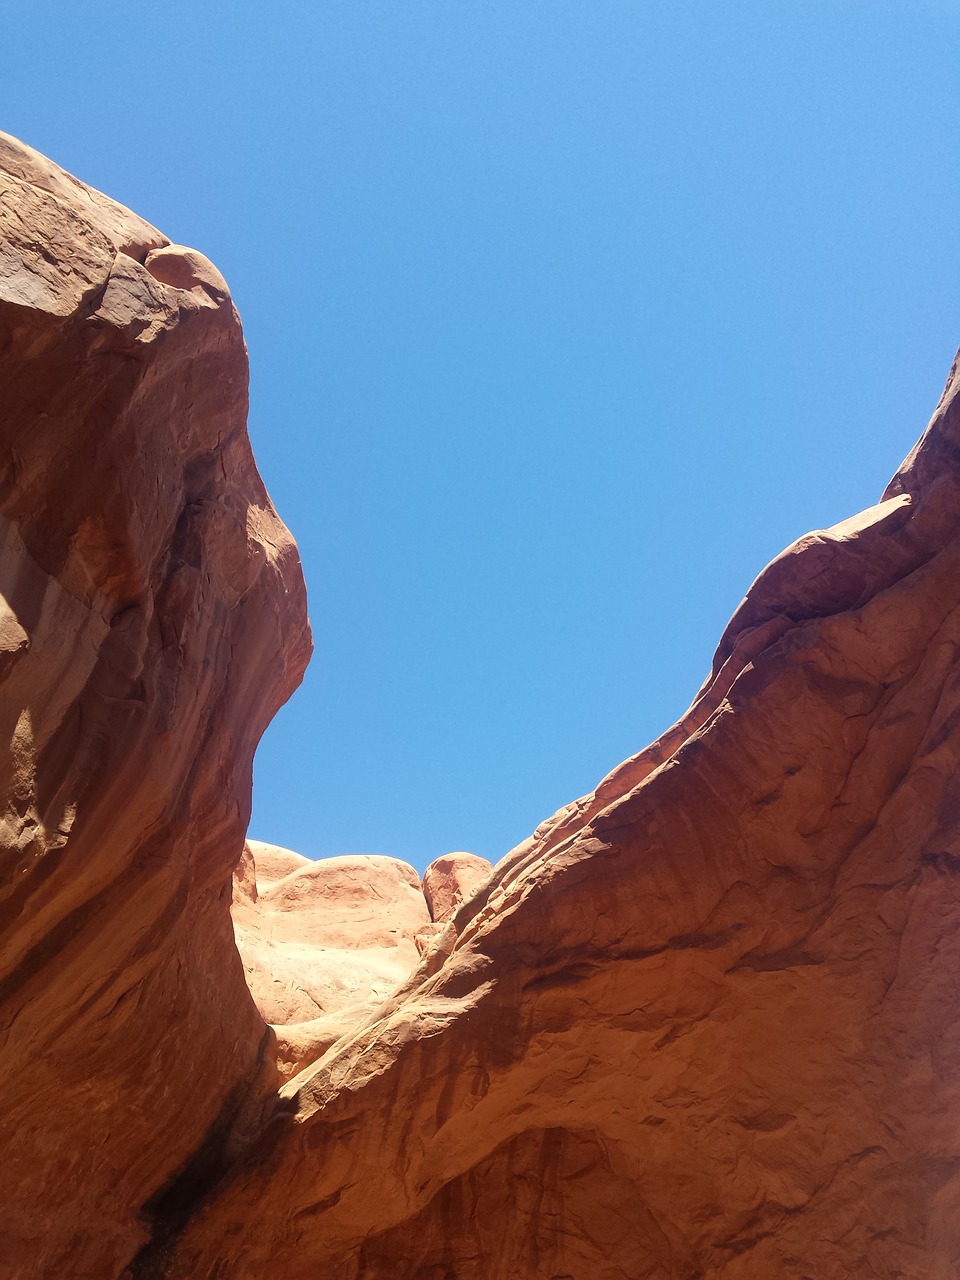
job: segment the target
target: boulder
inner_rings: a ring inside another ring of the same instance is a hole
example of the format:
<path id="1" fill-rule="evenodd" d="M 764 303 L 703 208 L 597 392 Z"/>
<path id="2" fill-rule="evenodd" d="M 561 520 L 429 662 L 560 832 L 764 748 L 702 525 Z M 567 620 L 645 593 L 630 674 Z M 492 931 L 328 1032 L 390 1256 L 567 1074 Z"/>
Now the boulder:
<path id="1" fill-rule="evenodd" d="M 423 888 L 432 919 L 436 923 L 444 923 L 452 919 L 465 901 L 469 900 L 487 879 L 492 871 L 492 865 L 488 860 L 466 852 L 454 852 L 442 856 L 433 861 L 424 873 Z"/>

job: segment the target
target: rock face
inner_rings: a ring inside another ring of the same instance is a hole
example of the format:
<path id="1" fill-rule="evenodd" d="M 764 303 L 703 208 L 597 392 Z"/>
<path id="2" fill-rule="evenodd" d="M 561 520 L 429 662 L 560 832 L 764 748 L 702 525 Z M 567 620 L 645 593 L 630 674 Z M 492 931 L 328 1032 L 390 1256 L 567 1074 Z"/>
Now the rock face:
<path id="1" fill-rule="evenodd" d="M 365 855 L 328 858 L 316 863 L 288 850 L 251 840 L 246 845 L 235 875 L 232 913 L 236 938 L 249 988 L 261 1013 L 277 1034 L 276 1061 L 285 1079 L 306 1063 L 317 1060 L 337 1039 L 362 1025 L 413 972 L 421 952 L 444 927 L 433 922 L 420 879 L 413 867 L 394 858 Z M 464 875 L 479 886 L 491 869 L 489 862 L 469 854 L 450 855 L 450 870 L 434 873 L 440 892 L 452 901 Z"/>
<path id="2" fill-rule="evenodd" d="M 955 368 L 931 426 L 876 508 L 797 542 L 760 574 L 721 640 L 711 677 L 679 725 L 535 832 L 460 909 L 402 990 L 364 1027 L 284 1086 L 289 1113 L 190 1219 L 169 1262 L 169 1277 L 255 1277 L 277 1267 L 292 1280 L 527 1276 L 610 1280 L 898 1275 L 937 1280 L 955 1272 L 960 1253 L 960 540 L 960 379 Z"/>
<path id="3" fill-rule="evenodd" d="M 380 1003 L 408 977 L 419 957 L 413 936 L 430 919 L 415 869 L 391 857 L 355 856 L 303 861 L 277 882 L 257 880 L 256 896 L 235 894 L 233 913 L 238 944 L 250 987 L 265 1018 L 276 1025 L 329 1016 L 370 997 Z"/>
<path id="4" fill-rule="evenodd" d="M 422 951 L 427 949 L 466 894 L 479 888 L 492 869 L 488 861 L 468 853 L 447 854 L 429 867 L 423 884 L 412 866 L 393 858 L 371 855 L 334 857 L 314 862 L 292 851 L 249 840 L 235 874 L 232 914 L 236 939 L 249 987 L 262 1015 L 277 1033 L 277 1061 L 284 1078 L 318 1057 L 338 1039 L 363 1024 L 412 973 Z"/>
<path id="5" fill-rule="evenodd" d="M 451 921 L 464 902 L 473 896 L 489 876 L 492 868 L 490 863 L 469 853 L 456 852 L 439 857 L 427 868 L 423 878 L 423 889 L 433 921 L 439 924 Z"/>
<path id="6" fill-rule="evenodd" d="M 229 927 L 230 882 L 249 816 L 251 761 L 259 734 L 300 679 L 310 646 L 297 550 L 271 506 L 255 468 L 246 435 L 247 362 L 239 321 L 220 274 L 200 254 L 171 245 L 158 231 L 13 140 L 0 135 L 0 675 L 0 731 L 9 746 L 0 763 L 0 913 L 0 1111 L 6 1136 L 0 1178 L 0 1276 L 106 1279 L 119 1274 L 220 1160 L 227 1133 L 256 1123 L 277 1082 L 266 1028 L 248 991 Z"/>
<path id="7" fill-rule="evenodd" d="M 928 430 L 875 508 L 796 543 L 761 573 L 724 632 L 709 680 L 677 726 L 546 823 L 492 871 L 451 854 L 428 871 L 422 892 L 402 862 L 349 858 L 318 865 L 265 845 L 241 853 L 253 743 L 274 708 L 296 683 L 309 648 L 297 558 L 258 481 L 243 435 L 244 350 L 225 284 L 210 266 L 12 142 L 0 152 L 14 195 L 0 202 L 8 257 L 0 258 L 0 356 L 5 394 L 2 706 L 11 748 L 7 759 L 0 1106 L 12 1140 L 1 1173 L 0 1275 L 176 1280 L 506 1280 L 754 1280 L 868 1276 L 939 1280 L 956 1274 L 960 1248 L 960 379 L 956 366 Z M 238 863 L 233 906 L 242 964 L 229 932 L 229 876 Z"/>

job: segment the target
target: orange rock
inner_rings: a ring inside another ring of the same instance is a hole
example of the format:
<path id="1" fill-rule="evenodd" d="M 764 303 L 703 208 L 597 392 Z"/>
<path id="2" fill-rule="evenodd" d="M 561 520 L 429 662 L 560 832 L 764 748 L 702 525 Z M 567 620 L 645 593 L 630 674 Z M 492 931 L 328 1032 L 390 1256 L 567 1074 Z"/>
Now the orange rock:
<path id="1" fill-rule="evenodd" d="M 441 923 L 451 920 L 464 902 L 473 896 L 489 876 L 493 866 L 488 860 L 466 852 L 455 852 L 440 856 L 427 868 L 423 878 L 423 887 L 432 920 Z"/>
<path id="2" fill-rule="evenodd" d="M 235 875 L 244 882 L 252 884 L 252 897 L 256 899 L 258 891 L 270 888 L 273 884 L 294 872 L 312 865 L 311 860 L 303 855 L 281 847 L 253 840 L 247 840 Z"/>
<path id="3" fill-rule="evenodd" d="M 432 950 L 458 908 L 486 879 L 492 869 L 490 862 L 469 853 L 445 854 L 428 868 L 422 885 L 413 867 L 395 859 L 374 855 L 328 858 L 314 863 L 295 852 L 250 840 L 236 869 L 232 912 L 236 939 L 248 983 L 261 1014 L 277 1034 L 277 1063 L 285 1079 L 321 1056 L 338 1039 L 360 1028 L 412 973 L 422 952 Z"/>
<path id="4" fill-rule="evenodd" d="M 802 539 L 762 572 L 722 638 L 711 677 L 677 727 L 549 821 L 508 857 L 425 950 L 418 970 L 373 1021 L 288 1082 L 280 1093 L 289 1109 L 262 1158 L 237 1167 L 179 1235 L 167 1274 L 173 1280 L 225 1274 L 247 1280 L 278 1269 L 290 1280 L 440 1277 L 699 1277 L 716 1280 L 884 1275 L 939 1280 L 954 1273 L 960 1253 L 960 791 L 960 379 L 955 369 L 933 423 L 881 504 L 853 520 Z"/>
<path id="5" fill-rule="evenodd" d="M 493 869 L 439 859 L 427 877 L 428 904 L 405 863 L 349 858 L 322 865 L 255 843 L 241 856 L 253 747 L 268 717 L 298 681 L 309 645 L 296 551 L 263 492 L 244 437 L 245 360 L 237 318 L 216 269 L 9 139 L 0 143 L 0 357 L 5 391 L 0 499 L 0 716 L 11 748 L 1 766 L 3 876 L 0 954 L 0 1110 L 9 1139 L 0 1176 L 0 1275 L 141 1280 L 441 1280 L 643 1280 L 753 1280 L 875 1276 L 946 1280 L 960 1259 L 960 382 L 956 366 L 931 424 L 876 508 L 794 544 L 759 575 L 722 636 L 710 678 L 677 725 L 547 822 Z M 230 927 L 230 872 L 237 934 L 256 1000 L 279 1023 L 267 1029 L 248 991 Z"/>
<path id="6" fill-rule="evenodd" d="M 0 592 L 0 731 L 11 748 L 0 762 L 0 1113 L 7 1136 L 0 1176 L 0 1275 L 15 1280 L 57 1276 L 109 1280 L 213 1175 L 229 1144 L 253 1125 L 277 1084 L 268 1033 L 247 990 L 229 926 L 230 883 L 249 813 L 251 761 L 260 732 L 300 679 L 310 646 L 296 546 L 274 512 L 255 468 L 246 435 L 247 364 L 240 324 L 226 290 L 214 290 L 199 254 L 190 257 L 200 288 L 152 272 L 147 264 L 179 255 L 155 229 L 4 134 L 0 138 Z"/>
<path id="7" fill-rule="evenodd" d="M 293 852 L 251 841 L 236 875 L 233 912 L 236 939 L 250 988 L 262 1016 L 277 1031 L 279 1062 L 284 1076 L 318 1056 L 338 1038 L 358 1026 L 409 977 L 419 957 L 415 935 L 430 919 L 416 870 L 397 859 L 372 855 L 330 858 L 313 862 Z"/>

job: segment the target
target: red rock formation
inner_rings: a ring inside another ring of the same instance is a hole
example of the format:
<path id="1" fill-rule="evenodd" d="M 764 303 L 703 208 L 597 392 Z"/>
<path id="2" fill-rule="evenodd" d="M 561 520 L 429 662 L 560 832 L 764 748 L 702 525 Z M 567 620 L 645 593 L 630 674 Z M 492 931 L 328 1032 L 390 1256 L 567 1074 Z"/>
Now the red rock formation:
<path id="1" fill-rule="evenodd" d="M 436 923 L 445 923 L 451 920 L 464 902 L 475 895 L 492 871 L 492 865 L 486 860 L 466 852 L 455 852 L 438 857 L 426 870 L 423 879 L 423 889 L 432 919 Z"/>
<path id="2" fill-rule="evenodd" d="M 197 1210 L 173 1251 L 168 1276 L 253 1278 L 275 1268 L 291 1280 L 447 1277 L 718 1278 L 892 1276 L 944 1280 L 960 1260 L 960 601 L 960 377 L 955 369 L 929 430 L 877 508 L 798 542 L 760 575 L 721 641 L 712 676 L 679 726 L 548 823 L 501 864 L 378 1018 L 285 1085 L 290 1112 Z"/>
<path id="3" fill-rule="evenodd" d="M 268 1033 L 246 988 L 229 921 L 230 881 L 248 819 L 252 753 L 265 724 L 299 681 L 310 648 L 296 546 L 274 512 L 256 471 L 246 436 L 247 363 L 239 321 L 222 278 L 201 255 L 169 244 L 158 231 L 13 140 L 0 135 L 0 535 L 0 732 L 10 745 L 0 765 L 2 887 L 0 891 L 0 1111 L 6 1136 L 0 1174 L 0 1276 L 105 1280 L 118 1274 L 162 1221 L 173 1220 L 214 1166 L 228 1128 L 254 1122 L 275 1085 Z"/>
<path id="4" fill-rule="evenodd" d="M 336 1040 L 363 1025 L 412 973 L 422 951 L 432 944 L 461 902 L 489 876 L 491 863 L 466 852 L 446 855 L 428 867 L 423 886 L 413 867 L 396 859 L 372 855 L 328 858 L 315 863 L 294 852 L 250 840 L 236 871 L 232 912 L 236 939 L 250 990 L 263 1017 L 277 1032 L 277 1061 L 284 1078 L 321 1056 Z"/>
<path id="5" fill-rule="evenodd" d="M 0 273 L 0 359 L 7 395 L 2 708 L 8 732 L 0 1111 L 14 1136 L 1 1175 L 0 1275 L 183 1280 L 507 1280 L 760 1280 L 868 1276 L 947 1280 L 960 1260 L 960 379 L 955 368 L 930 427 L 876 508 L 797 543 L 760 574 L 721 640 L 711 677 L 677 726 L 543 826 L 478 885 L 426 878 L 433 923 L 397 863 L 366 864 L 385 878 L 410 976 L 383 1004 L 341 1004 L 343 1036 L 279 1046 L 293 1077 L 277 1090 L 276 1047 L 251 1001 L 228 929 L 228 873 L 240 854 L 253 743 L 271 711 L 297 680 L 308 644 L 295 554 L 262 491 L 243 439 L 243 343 L 223 284 L 210 266 L 12 143 L 0 151 L 13 188 Z M 236 910 L 239 941 L 261 1009 L 279 1020 L 332 1009 L 338 997 L 316 953 L 368 939 L 375 972 L 391 917 L 370 918 L 356 862 L 326 870 L 262 846 L 239 866 Z M 320 886 L 343 877 L 348 911 Z"/>

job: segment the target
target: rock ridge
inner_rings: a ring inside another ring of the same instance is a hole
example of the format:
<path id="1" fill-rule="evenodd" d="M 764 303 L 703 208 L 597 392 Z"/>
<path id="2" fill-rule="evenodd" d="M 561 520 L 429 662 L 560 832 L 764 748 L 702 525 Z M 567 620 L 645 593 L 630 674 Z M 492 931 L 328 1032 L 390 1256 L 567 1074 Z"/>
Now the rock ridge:
<path id="1" fill-rule="evenodd" d="M 246 1278 L 279 1256 L 292 1278 L 319 1273 L 342 1280 L 434 1276 L 742 1277 L 901 1274 L 932 1279 L 949 1273 L 960 1253 L 960 1034 L 956 1020 L 960 950 L 960 782 L 960 481 L 956 365 L 930 426 L 879 504 L 842 524 L 800 539 L 760 574 L 721 639 L 711 677 L 677 726 L 547 823 L 498 865 L 378 1017 L 283 1086 L 292 1111 L 268 1153 L 238 1166 L 181 1237 L 170 1276 L 212 1276 L 219 1261 Z M 254 1230 L 251 1205 L 266 1206 Z"/>
<path id="2" fill-rule="evenodd" d="M 0 358 L 5 404 L 0 472 L 0 724 L 10 748 L 0 766 L 0 1112 L 10 1139 L 0 1177 L 0 1276 L 88 1280 L 316 1280 L 760 1280 L 859 1275 L 944 1280 L 960 1258 L 960 377 L 956 363 L 932 420 L 875 507 L 796 542 L 762 571 L 723 632 L 708 681 L 674 727 L 549 820 L 493 868 L 459 853 L 439 858 L 422 879 L 397 859 L 349 856 L 320 863 L 245 838 L 253 752 L 262 729 L 300 679 L 311 648 L 300 560 L 258 477 L 246 436 L 246 349 L 227 285 L 212 264 L 14 140 L 0 134 Z"/>
<path id="3" fill-rule="evenodd" d="M 156 1226 L 150 1206 L 218 1131 L 256 1127 L 277 1086 L 276 1070 L 262 1048 L 266 1030 L 246 987 L 228 919 L 230 879 L 249 816 L 251 761 L 261 730 L 299 682 L 310 648 L 302 576 L 294 543 L 274 512 L 255 467 L 246 435 L 247 363 L 239 319 L 214 267 L 7 135 L 0 136 L 0 366 L 4 407 L 0 458 L 1 730 L 11 747 L 1 767 L 0 1110 L 10 1139 L 1 1176 L 0 1275 L 117 1276 Z M 148 264 L 189 260 L 197 282 L 163 283 Z"/>

